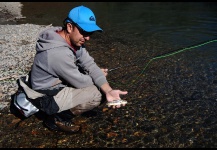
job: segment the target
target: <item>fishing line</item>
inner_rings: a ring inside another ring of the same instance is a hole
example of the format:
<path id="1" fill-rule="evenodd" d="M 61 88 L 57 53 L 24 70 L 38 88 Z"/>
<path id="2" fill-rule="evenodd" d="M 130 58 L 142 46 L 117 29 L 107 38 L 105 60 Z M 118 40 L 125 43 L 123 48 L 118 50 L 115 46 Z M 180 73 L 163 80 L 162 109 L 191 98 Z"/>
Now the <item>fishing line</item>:
<path id="1" fill-rule="evenodd" d="M 188 47 L 181 49 L 171 53 L 165 54 L 158 56 L 155 57 L 149 60 L 147 64 L 142 68 L 144 68 L 141 72 L 133 82 L 134 82 L 143 74 L 146 69 L 150 64 L 152 62 L 155 60 L 159 59 L 164 58 L 175 55 L 176 54 L 189 50 L 203 46 L 214 42 L 217 42 L 217 39 L 213 40 L 211 40 L 203 43 Z M 109 71 L 113 71 L 119 69 L 123 67 L 130 66 L 134 64 L 135 64 L 134 62 L 133 64 L 129 64 L 124 66 L 117 67 L 109 70 Z M 117 83 L 111 82 L 115 84 Z"/>

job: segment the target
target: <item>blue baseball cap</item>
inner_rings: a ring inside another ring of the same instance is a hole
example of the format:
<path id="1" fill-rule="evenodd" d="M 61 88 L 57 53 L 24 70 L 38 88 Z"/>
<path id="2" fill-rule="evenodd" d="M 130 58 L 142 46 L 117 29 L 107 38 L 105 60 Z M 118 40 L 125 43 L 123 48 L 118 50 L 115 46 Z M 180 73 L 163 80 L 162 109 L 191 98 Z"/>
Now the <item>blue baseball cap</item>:
<path id="1" fill-rule="evenodd" d="M 87 32 L 102 31 L 103 31 L 100 27 L 96 25 L 96 19 L 94 13 L 88 8 L 84 6 L 80 6 L 76 7 L 71 10 L 70 11 L 67 18 L 66 17 L 65 22 L 71 22 L 76 24 L 77 25 L 83 30 Z"/>

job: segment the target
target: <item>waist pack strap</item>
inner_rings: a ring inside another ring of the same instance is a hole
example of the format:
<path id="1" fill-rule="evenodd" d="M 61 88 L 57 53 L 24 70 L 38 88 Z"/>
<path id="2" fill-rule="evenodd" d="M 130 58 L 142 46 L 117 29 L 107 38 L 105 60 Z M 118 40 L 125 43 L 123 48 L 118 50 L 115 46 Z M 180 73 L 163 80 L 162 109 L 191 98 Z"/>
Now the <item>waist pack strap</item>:
<path id="1" fill-rule="evenodd" d="M 55 95 L 61 90 L 63 89 L 61 88 L 60 88 L 53 90 L 40 90 L 36 91 L 30 88 L 26 82 L 28 82 L 25 80 L 28 80 L 28 76 L 27 75 L 27 79 L 24 77 L 19 78 L 19 85 L 23 88 L 24 92 L 27 96 L 27 100 L 31 102 L 36 108 L 43 111 L 49 115 L 57 113 L 59 109 L 59 107 L 55 101 L 53 97 Z"/>
<path id="2" fill-rule="evenodd" d="M 63 87 L 61 87 L 61 88 L 49 90 L 34 90 L 40 93 L 45 94 L 49 96 L 53 96 L 57 94 L 57 93 L 63 89 Z"/>
<path id="3" fill-rule="evenodd" d="M 32 99 L 33 99 L 44 96 L 44 94 L 38 92 L 32 89 L 26 84 L 24 80 L 25 80 L 25 77 L 23 77 L 19 78 L 18 82 L 19 80 L 19 85 L 22 87 L 25 92 L 27 96 L 28 97 Z"/>

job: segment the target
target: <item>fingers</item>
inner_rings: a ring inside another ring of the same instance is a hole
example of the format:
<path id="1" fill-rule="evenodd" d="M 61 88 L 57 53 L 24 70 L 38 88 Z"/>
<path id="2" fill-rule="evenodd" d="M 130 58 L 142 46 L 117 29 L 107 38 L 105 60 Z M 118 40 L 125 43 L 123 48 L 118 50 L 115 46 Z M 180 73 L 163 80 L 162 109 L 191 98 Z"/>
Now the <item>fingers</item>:
<path id="1" fill-rule="evenodd" d="M 118 108 L 123 107 L 126 105 L 124 104 L 120 105 L 114 105 L 113 108 L 114 109 Z"/>
<path id="2" fill-rule="evenodd" d="M 127 91 L 120 91 L 120 93 L 118 94 L 124 95 L 128 93 Z"/>
<path id="3" fill-rule="evenodd" d="M 112 108 L 114 109 L 122 107 L 126 106 L 124 105 L 126 104 L 123 104 L 119 105 L 113 105 Z M 110 107 L 112 106 L 107 106 Z"/>
<path id="4" fill-rule="evenodd" d="M 118 105 L 116 105 L 112 107 L 114 108 L 112 109 L 120 108 L 122 106 Z"/>
<path id="5" fill-rule="evenodd" d="M 105 76 L 109 75 L 108 74 L 108 69 L 101 69 Z"/>
<path id="6" fill-rule="evenodd" d="M 120 108 L 122 106 L 120 105 L 113 105 L 112 107 L 113 109 Z M 125 106 L 125 104 L 121 105 L 124 106 Z M 110 107 L 112 106 L 107 106 Z"/>

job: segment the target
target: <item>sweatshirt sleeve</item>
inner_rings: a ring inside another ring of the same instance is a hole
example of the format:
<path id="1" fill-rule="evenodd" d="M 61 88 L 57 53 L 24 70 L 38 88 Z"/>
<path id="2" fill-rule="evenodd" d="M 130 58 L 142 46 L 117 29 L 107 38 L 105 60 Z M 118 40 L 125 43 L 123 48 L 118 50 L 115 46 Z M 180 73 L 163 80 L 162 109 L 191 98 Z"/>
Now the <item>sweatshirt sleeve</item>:
<path id="1" fill-rule="evenodd" d="M 101 70 L 95 62 L 93 58 L 91 57 L 86 49 L 87 48 L 83 48 L 81 49 L 80 50 L 80 54 L 79 61 L 82 68 L 83 66 L 83 69 L 87 72 L 88 72 L 89 75 L 92 79 L 95 85 L 100 88 L 103 84 L 107 82 L 107 80 L 105 76 Z"/>
<path id="2" fill-rule="evenodd" d="M 79 69 L 78 71 L 78 66 L 76 66 L 75 61 L 76 60 L 74 55 L 72 51 L 67 48 L 61 48 L 63 49 L 58 49 L 52 52 L 52 53 L 49 58 L 50 58 L 49 63 L 50 65 L 48 66 L 51 66 L 49 71 L 52 72 L 64 80 L 72 86 L 76 88 L 82 88 L 93 85 L 94 84 L 92 79 L 91 76 L 80 73 Z"/>

